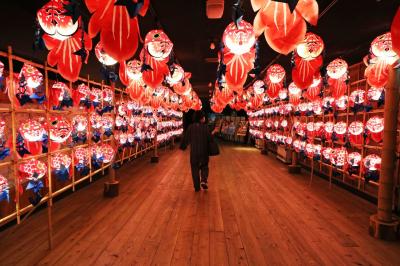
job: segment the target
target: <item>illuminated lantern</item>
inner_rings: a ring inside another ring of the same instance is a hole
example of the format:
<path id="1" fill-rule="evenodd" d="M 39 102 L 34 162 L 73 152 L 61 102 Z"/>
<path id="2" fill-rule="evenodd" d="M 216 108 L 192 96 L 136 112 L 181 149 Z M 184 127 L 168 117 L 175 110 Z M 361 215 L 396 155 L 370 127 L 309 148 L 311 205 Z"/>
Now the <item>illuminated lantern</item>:
<path id="1" fill-rule="evenodd" d="M 384 88 L 382 87 L 372 87 L 370 88 L 369 88 L 367 93 L 367 97 L 369 101 L 383 101 L 384 95 Z"/>
<path id="2" fill-rule="evenodd" d="M 57 65 L 58 72 L 60 73 L 62 77 L 69 81 L 74 82 L 78 79 L 81 68 L 83 62 L 87 62 L 89 52 L 92 48 L 92 40 L 88 36 L 82 29 L 78 29 L 72 36 L 67 39 L 63 40 L 56 40 L 52 38 L 48 35 L 44 35 L 43 39 L 47 49 L 50 50 L 47 56 L 47 61 L 50 66 L 54 67 Z M 79 51 L 79 54 L 75 53 Z M 83 38 L 83 44 L 82 41 L 82 36 Z"/>
<path id="3" fill-rule="evenodd" d="M 336 109 L 342 111 L 347 110 L 348 101 L 349 97 L 346 95 L 342 95 L 344 96 L 339 97 L 335 102 Z"/>
<path id="4" fill-rule="evenodd" d="M 95 46 L 95 54 L 100 63 L 107 66 L 115 65 L 117 62 L 116 60 L 107 54 L 106 53 L 103 48 L 103 46 L 101 42 L 97 42 L 99 43 Z"/>
<path id="5" fill-rule="evenodd" d="M 102 149 L 100 145 L 96 145 L 91 147 L 91 158 L 92 168 L 97 169 L 99 169 L 103 163 L 104 159 L 103 153 Z"/>
<path id="6" fill-rule="evenodd" d="M 81 176 L 87 175 L 88 174 L 90 170 L 89 166 L 90 158 L 89 148 L 77 147 L 74 152 L 74 156 L 75 160 L 74 161 L 74 165 L 77 171 L 78 172 L 79 172 Z"/>
<path id="7" fill-rule="evenodd" d="M 347 74 L 348 66 L 346 62 L 342 59 L 337 58 L 329 63 L 326 69 L 327 69 L 327 74 L 330 78 L 334 79 L 338 79 L 342 77 L 346 74 Z"/>
<path id="8" fill-rule="evenodd" d="M 93 88 L 91 91 L 91 97 L 92 103 L 95 108 L 99 106 L 102 101 L 103 95 L 103 93 L 101 89 L 97 88 Z"/>
<path id="9" fill-rule="evenodd" d="M 101 135 L 101 129 L 103 124 L 102 119 L 102 117 L 96 113 L 92 113 L 90 117 L 90 125 L 92 129 L 92 140 L 97 143 L 100 139 Z"/>
<path id="10" fill-rule="evenodd" d="M 307 131 L 307 138 L 311 140 L 313 139 L 315 135 L 315 131 L 314 124 L 313 122 L 308 122 L 306 127 Z"/>
<path id="11" fill-rule="evenodd" d="M 115 120 L 115 125 L 116 129 L 122 131 L 122 132 L 126 132 L 128 129 L 128 124 L 126 118 L 122 116 L 117 116 Z"/>
<path id="12" fill-rule="evenodd" d="M 302 91 L 301 89 L 296 86 L 294 82 L 290 83 L 288 88 L 289 96 L 289 102 L 295 106 L 299 105 L 301 97 Z"/>
<path id="13" fill-rule="evenodd" d="M 73 94 L 74 105 L 77 106 L 89 108 L 91 106 L 90 93 L 90 89 L 86 84 L 82 83 L 81 83 L 74 92 Z"/>
<path id="14" fill-rule="evenodd" d="M 67 39 L 77 31 L 79 26 L 78 21 L 74 22 L 71 16 L 67 15 L 67 11 L 64 6 L 70 2 L 67 0 L 51 0 L 41 8 L 37 11 L 37 17 L 39 24 L 45 33 L 49 35 L 53 38 L 61 41 Z"/>
<path id="15" fill-rule="evenodd" d="M 43 147 L 45 147 L 44 143 L 47 137 L 47 133 L 44 127 L 38 120 L 29 119 L 28 120 L 21 122 L 18 129 L 18 135 L 16 139 L 17 143 L 17 150 L 18 154 L 22 157 L 27 154 L 36 155 L 42 152 Z"/>
<path id="16" fill-rule="evenodd" d="M 41 86 L 43 80 L 43 76 L 38 69 L 30 65 L 25 63 L 22 68 L 18 76 L 19 77 L 14 77 L 14 85 L 15 99 L 16 99 L 15 103 L 17 106 L 21 106 L 29 102 L 33 102 L 35 101 L 40 104 L 45 100 L 45 92 Z M 7 82 L 9 97 L 11 101 L 13 95 L 10 95 L 11 90 L 8 88 L 11 86 L 9 77 L 7 78 Z"/>
<path id="17" fill-rule="evenodd" d="M 334 131 L 335 135 L 338 140 L 343 142 L 344 140 L 344 136 L 347 132 L 347 126 L 346 122 L 340 121 L 342 122 L 337 122 L 334 126 Z"/>
<path id="18" fill-rule="evenodd" d="M 159 61 L 162 61 L 168 58 L 173 48 L 173 44 L 163 30 L 153 30 L 146 34 L 144 46 L 148 54 L 155 59 Z"/>
<path id="19" fill-rule="evenodd" d="M 317 58 L 322 52 L 324 48 L 324 44 L 323 41 L 320 36 L 310 32 L 307 32 L 305 36 L 304 40 L 298 44 L 296 48 L 296 52 L 298 56 L 305 60 L 311 60 Z"/>
<path id="20" fill-rule="evenodd" d="M 6 157 L 10 155 L 10 150 L 7 146 L 6 148 L 7 142 L 5 129 L 6 127 L 6 122 L 2 119 L 0 117 L 0 160 L 2 160 L 6 158 Z"/>
<path id="21" fill-rule="evenodd" d="M 26 180 L 29 182 L 25 188 L 27 190 L 31 190 L 36 198 L 29 198 L 29 200 L 33 205 L 37 205 L 40 201 L 42 197 L 40 193 L 41 190 L 44 186 L 42 179 L 43 179 L 47 172 L 47 168 L 46 164 L 38 160 L 34 159 L 27 160 L 20 164 L 18 169 L 19 171 L 21 183 Z"/>
<path id="22" fill-rule="evenodd" d="M 308 111 L 308 103 L 304 102 L 302 103 L 300 103 L 298 107 L 299 107 L 299 111 L 303 114 L 306 114 Z"/>
<path id="23" fill-rule="evenodd" d="M 280 100 L 286 100 L 288 97 L 288 90 L 284 88 L 280 90 L 279 91 L 278 95 Z"/>
<path id="24" fill-rule="evenodd" d="M 365 126 L 369 139 L 367 139 L 367 141 L 368 143 L 370 138 L 371 139 L 375 142 L 380 143 L 383 139 L 384 119 L 381 117 L 375 116 L 373 117 L 372 117 L 367 121 Z"/>
<path id="25" fill-rule="evenodd" d="M 2 175 L 0 175 L 0 202 L 4 200 L 7 200 L 9 203 L 9 183 L 7 179 Z"/>
<path id="26" fill-rule="evenodd" d="M 365 173 L 364 177 L 366 182 L 369 182 L 370 180 L 377 181 L 379 180 L 379 173 L 381 166 L 381 157 L 375 154 L 371 154 L 366 156 L 363 160 L 363 172 Z"/>
<path id="27" fill-rule="evenodd" d="M 350 141 L 353 144 L 357 145 L 361 145 L 363 140 L 364 127 L 363 123 L 358 121 L 355 121 L 351 123 L 348 128 Z"/>
<path id="28" fill-rule="evenodd" d="M 364 90 L 356 90 L 351 93 L 349 98 L 350 102 L 350 106 L 355 110 L 357 110 L 362 109 L 365 101 L 366 96 Z"/>
<path id="29" fill-rule="evenodd" d="M 118 142 L 121 147 L 125 147 L 127 145 L 128 139 L 128 135 L 125 133 L 121 132 L 121 133 L 115 135 L 115 138 Z"/>
<path id="30" fill-rule="evenodd" d="M 335 148 L 334 150 L 333 148 L 330 154 L 330 161 L 332 164 L 333 165 L 339 168 L 342 168 L 347 162 L 347 156 L 348 154 L 346 149 L 344 148 Z"/>
<path id="31" fill-rule="evenodd" d="M 313 147 L 314 154 L 313 158 L 316 160 L 320 160 L 321 156 L 321 154 L 322 146 L 318 144 L 314 144 Z"/>
<path id="32" fill-rule="evenodd" d="M 314 157 L 314 145 L 310 143 L 307 143 L 305 147 L 305 153 L 307 157 L 312 158 Z"/>
<path id="33" fill-rule="evenodd" d="M 52 116 L 50 120 L 50 138 L 53 142 L 60 143 L 64 143 L 71 136 L 72 130 L 71 124 L 63 117 L 61 116 Z"/>
<path id="34" fill-rule="evenodd" d="M 262 97 L 258 95 L 256 95 L 250 98 L 251 107 L 253 110 L 257 109 L 262 105 L 263 101 L 262 102 Z"/>
<path id="35" fill-rule="evenodd" d="M 149 55 L 148 54 L 145 50 L 142 50 L 140 57 L 144 65 L 145 64 L 149 68 L 142 72 L 142 78 L 144 83 L 149 87 L 153 88 L 153 89 L 158 87 L 161 86 L 162 82 L 163 82 L 165 77 L 170 73 L 169 70 L 168 66 L 165 61 L 168 59 L 163 60 L 159 60 Z"/>
<path id="36" fill-rule="evenodd" d="M 239 55 L 247 53 L 251 50 L 254 45 L 256 40 L 254 31 L 252 25 L 244 20 L 240 20 L 237 25 L 233 22 L 228 25 L 224 32 L 222 39 L 225 46 L 233 53 Z"/>
<path id="37" fill-rule="evenodd" d="M 65 107 L 71 107 L 73 106 L 73 102 L 70 88 L 64 83 L 62 82 L 57 82 L 55 83 L 54 83 L 50 91 L 50 99 L 53 110 L 62 110 L 64 106 Z"/>
<path id="38" fill-rule="evenodd" d="M 398 59 L 398 55 L 396 53 L 393 49 L 392 44 L 392 40 L 391 33 L 389 32 L 375 38 L 371 44 L 371 52 L 372 54 L 380 59 L 384 60 L 387 64 L 391 65 Z"/>
<path id="39" fill-rule="evenodd" d="M 267 70 L 267 76 L 269 81 L 273 83 L 278 83 L 282 82 L 285 76 L 285 72 L 284 68 L 281 65 L 277 64 L 273 64 L 275 65 L 271 65 Z"/>
<path id="40" fill-rule="evenodd" d="M 72 135 L 72 140 L 76 143 L 80 141 L 83 143 L 85 143 L 87 138 L 87 134 L 88 120 L 86 116 L 81 115 L 77 115 L 73 117 L 72 122 L 72 130 L 71 137 Z"/>
<path id="41" fill-rule="evenodd" d="M 323 157 L 322 157 L 325 162 L 330 162 L 331 154 L 333 150 L 331 147 L 326 147 L 322 149 L 322 153 Z"/>
<path id="42" fill-rule="evenodd" d="M 260 95 L 260 94 L 264 93 L 265 87 L 265 85 L 263 81 L 262 80 L 258 80 L 254 82 L 253 87 L 254 92 L 256 95 Z"/>
<path id="43" fill-rule="evenodd" d="M 334 126 L 333 122 L 328 121 L 328 122 L 325 123 L 324 130 L 324 137 L 326 140 L 330 140 L 333 132 Z"/>
<path id="44" fill-rule="evenodd" d="M 320 121 L 316 122 L 315 122 L 313 126 L 314 126 L 314 133 L 315 137 L 321 137 L 324 131 L 324 122 Z"/>
<path id="45" fill-rule="evenodd" d="M 217 104 L 212 104 L 211 106 L 211 110 L 215 113 L 221 113 L 223 110 L 225 108 Z"/>
<path id="46" fill-rule="evenodd" d="M 180 65 L 176 64 L 173 64 L 170 68 L 171 70 L 169 74 L 166 78 L 166 80 L 170 86 L 173 86 L 179 83 L 179 82 L 183 82 L 183 81 L 185 77 L 185 73 L 183 69 Z"/>
<path id="47" fill-rule="evenodd" d="M 31 65 L 25 63 L 22 68 L 19 74 L 19 78 L 21 81 L 22 77 L 26 83 L 26 86 L 29 88 L 34 89 L 38 87 L 42 84 L 43 80 L 43 74 L 36 68 Z"/>
<path id="48" fill-rule="evenodd" d="M 103 116 L 101 120 L 103 131 L 105 136 L 109 137 L 113 134 L 112 130 L 114 126 L 114 120 L 112 116 Z"/>
<path id="49" fill-rule="evenodd" d="M 322 102 L 321 100 L 316 100 L 309 104 L 311 104 L 312 112 L 316 115 L 321 115 L 322 113 Z"/>
<path id="50" fill-rule="evenodd" d="M 305 94 L 305 98 L 306 98 L 310 101 L 314 101 L 319 98 L 322 84 L 322 79 L 320 75 L 318 74 L 316 77 L 314 76 L 312 84 L 308 87 L 306 92 Z"/>
<path id="51" fill-rule="evenodd" d="M 391 25 L 391 29 L 392 41 L 393 49 L 399 56 L 400 54 L 400 10 L 398 9 L 394 18 Z"/>
<path id="52" fill-rule="evenodd" d="M 362 159 L 361 154 L 357 152 L 353 152 L 348 154 L 347 161 L 349 167 L 354 167 L 358 168 Z"/>
<path id="53" fill-rule="evenodd" d="M 94 38 L 100 31 L 100 40 L 106 53 L 119 62 L 125 61 L 133 56 L 137 50 L 139 38 L 139 28 L 138 15 L 143 16 L 145 15 L 149 6 L 149 0 L 141 1 L 141 5 L 136 6 L 135 12 L 129 12 L 127 7 L 119 5 L 113 1 L 103 0 L 94 1 L 92 0 L 85 0 L 86 6 L 92 15 L 89 22 L 88 30 L 90 38 Z"/>
<path id="54" fill-rule="evenodd" d="M 70 177 L 70 168 L 72 161 L 72 160 L 67 154 L 57 153 L 51 157 L 50 166 L 52 170 L 52 175 L 54 175 L 59 181 L 63 182 L 67 181 Z"/>
<path id="55" fill-rule="evenodd" d="M 225 79 L 227 84 L 231 89 L 240 94 L 243 92 L 243 86 L 247 79 L 248 73 L 250 70 L 254 68 L 255 53 L 255 49 L 253 49 L 249 52 L 244 54 L 235 54 L 226 48 L 223 55 L 223 62 L 226 66 Z"/>
<path id="56" fill-rule="evenodd" d="M 322 101 L 322 103 L 323 109 L 327 112 L 332 111 L 333 109 L 333 105 L 335 101 L 335 98 L 331 97 L 324 97 Z"/>

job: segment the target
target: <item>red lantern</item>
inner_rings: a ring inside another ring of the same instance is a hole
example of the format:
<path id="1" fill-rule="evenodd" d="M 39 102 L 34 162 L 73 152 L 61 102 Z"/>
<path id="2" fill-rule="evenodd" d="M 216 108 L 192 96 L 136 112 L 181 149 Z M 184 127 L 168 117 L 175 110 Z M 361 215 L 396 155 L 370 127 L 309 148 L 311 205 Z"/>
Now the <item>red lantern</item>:
<path id="1" fill-rule="evenodd" d="M 170 86 L 173 86 L 183 81 L 185 77 L 185 73 L 183 69 L 180 65 L 176 64 L 173 64 L 171 68 L 172 68 L 171 72 L 169 74 L 166 78 L 166 80 Z"/>
<path id="2" fill-rule="evenodd" d="M 22 181 L 25 180 L 31 180 L 36 181 L 43 178 L 46 174 L 47 172 L 47 168 L 46 164 L 38 160 L 34 159 L 31 159 L 19 165 L 19 171 L 21 175 L 20 178 Z"/>
<path id="3" fill-rule="evenodd" d="M 339 58 L 330 62 L 327 67 L 327 74 L 330 78 L 334 79 L 338 79 L 342 78 L 347 72 L 348 68 L 347 62 L 342 59 L 339 59 Z"/>
<path id="4" fill-rule="evenodd" d="M 380 143 L 383 139 L 384 120 L 383 118 L 378 116 L 373 116 L 375 117 L 371 117 L 366 123 L 365 128 L 367 129 L 368 137 L 374 141 L 375 142 Z M 369 138 L 367 141 L 369 142 Z"/>
<path id="5" fill-rule="evenodd" d="M 53 38 L 62 41 L 67 39 L 71 36 L 77 31 L 79 26 L 78 21 L 74 22 L 71 16 L 67 15 L 67 11 L 64 7 L 65 5 L 70 4 L 70 0 L 51 0 L 40 9 L 38 10 L 37 14 L 37 18 L 40 25 L 44 32 L 49 35 Z"/>
<path id="6" fill-rule="evenodd" d="M 344 140 L 344 136 L 347 132 L 347 126 L 346 122 L 340 121 L 342 122 L 337 122 L 334 126 L 334 131 L 338 140 L 343 142 Z"/>
<path id="7" fill-rule="evenodd" d="M 262 80 L 258 80 L 254 82 L 253 87 L 254 93 L 257 95 L 263 94 L 265 89 L 265 85 L 263 81 Z"/>
<path id="8" fill-rule="evenodd" d="M 324 130 L 324 136 L 326 140 L 330 140 L 333 132 L 334 126 L 333 122 L 328 121 L 328 122 L 325 123 Z"/>
<path id="9" fill-rule="evenodd" d="M 362 159 L 361 154 L 357 152 L 351 152 L 353 153 L 349 153 L 347 159 L 347 164 L 351 167 L 356 167 L 358 168 Z"/>
<path id="10" fill-rule="evenodd" d="M 310 32 L 307 32 L 305 36 L 304 40 L 297 45 L 296 50 L 297 55 L 303 59 L 304 60 L 311 60 L 316 58 L 321 54 L 324 49 L 324 45 L 323 41 L 320 36 Z"/>
<path id="11" fill-rule="evenodd" d="M 171 52 L 173 47 L 173 44 L 163 30 L 153 30 L 149 32 L 148 32 L 145 38 L 145 42 L 144 45 L 145 49 L 149 55 L 158 61 L 163 61 L 167 59 Z"/>
<path id="12" fill-rule="evenodd" d="M 70 122 L 63 117 L 61 116 L 52 116 L 50 120 L 50 140 L 57 143 L 64 143 L 70 137 L 72 132 L 72 128 Z"/>
<path id="13" fill-rule="evenodd" d="M 305 98 L 306 98 L 310 101 L 315 101 L 320 96 L 320 92 L 322 84 L 322 79 L 318 72 L 318 75 L 316 76 L 314 75 L 313 81 L 311 85 L 307 88 L 307 90 L 305 94 Z"/>
<path id="14" fill-rule="evenodd" d="M 344 148 L 335 148 L 334 150 L 333 148 L 330 154 L 330 161 L 334 166 L 342 168 L 347 162 L 347 156 L 348 154 L 346 149 Z"/>
<path id="15" fill-rule="evenodd" d="M 233 22 L 228 25 L 224 32 L 222 39 L 224 44 L 230 52 L 237 55 L 241 55 L 250 52 L 254 45 L 256 40 L 254 31 L 252 25 L 244 20 L 241 20 L 236 24 Z"/>
<path id="16" fill-rule="evenodd" d="M 301 97 L 302 91 L 300 88 L 299 89 L 293 81 L 289 86 L 288 88 L 289 96 L 289 102 L 295 106 L 299 105 Z"/>
<path id="17" fill-rule="evenodd" d="M 96 46 L 95 47 L 95 54 L 100 63 L 107 66 L 115 65 L 117 62 L 116 60 L 107 54 L 106 53 L 103 48 L 103 46 L 101 42 L 98 42 Z"/>
<path id="18" fill-rule="evenodd" d="M 271 65 L 267 70 L 267 74 L 268 80 L 269 81 L 273 83 L 278 83 L 282 82 L 285 76 L 285 72 L 284 68 L 281 65 L 277 64 L 273 64 L 275 65 Z"/>
<path id="19" fill-rule="evenodd" d="M 357 145 L 361 145 L 363 141 L 364 126 L 362 122 L 356 121 L 355 121 L 351 123 L 348 128 L 349 134 L 349 138 L 351 143 Z"/>
<path id="20" fill-rule="evenodd" d="M 28 120 L 21 122 L 18 129 L 18 133 L 23 139 L 23 141 L 18 143 L 19 149 L 17 150 L 19 155 L 22 157 L 26 154 L 36 155 L 42 153 L 42 143 L 45 139 L 47 133 L 41 122 L 37 120 L 29 119 Z M 24 152 L 25 146 L 27 150 Z"/>

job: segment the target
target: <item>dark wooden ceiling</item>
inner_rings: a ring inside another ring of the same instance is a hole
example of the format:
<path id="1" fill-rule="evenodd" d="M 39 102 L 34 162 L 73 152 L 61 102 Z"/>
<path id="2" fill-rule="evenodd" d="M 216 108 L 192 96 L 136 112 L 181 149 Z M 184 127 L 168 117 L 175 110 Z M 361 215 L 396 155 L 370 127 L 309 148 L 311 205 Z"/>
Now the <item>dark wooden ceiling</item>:
<path id="1" fill-rule="evenodd" d="M 210 50 L 210 40 L 214 39 L 217 45 L 225 27 L 231 20 L 231 14 L 232 0 L 225 0 L 225 8 L 223 18 L 219 20 L 207 20 L 204 0 L 152 0 L 152 7 L 155 12 L 149 12 L 145 18 L 141 19 L 141 31 L 143 36 L 150 30 L 157 27 L 157 19 L 174 44 L 174 51 L 180 63 L 186 71 L 192 72 L 192 83 L 195 90 L 202 96 L 208 96 L 208 89 L 207 84 L 215 80 L 217 63 L 206 63 L 206 58 L 216 58 L 216 50 Z M 364 55 L 368 53 L 369 44 L 376 36 L 389 30 L 391 21 L 399 5 L 399 0 L 338 0 L 320 20 L 317 27 L 310 27 L 310 30 L 318 34 L 323 38 L 326 48 L 324 61 L 327 63 L 337 57 L 342 57 L 351 64 L 361 61 Z M 16 53 L 37 60 L 45 61 L 46 51 L 33 51 L 32 45 L 34 30 L 35 11 L 47 2 L 47 0 L 7 0 L 0 3 L 0 49 L 5 49 L 7 45 L 12 45 Z M 261 63 L 262 68 L 269 64 L 278 54 L 268 47 L 262 35 L 260 41 Z M 82 68 L 82 74 L 89 74 L 94 77 L 100 79 L 100 65 L 92 52 L 88 64 Z M 243 0 L 244 19 L 252 22 L 255 15 L 250 5 L 250 0 Z M 290 68 L 290 56 L 280 56 L 277 61 L 285 67 L 288 72 Z M 335 0 L 318 0 L 320 13 Z M 82 12 L 86 22 L 89 17 L 89 13 L 83 8 Z"/>

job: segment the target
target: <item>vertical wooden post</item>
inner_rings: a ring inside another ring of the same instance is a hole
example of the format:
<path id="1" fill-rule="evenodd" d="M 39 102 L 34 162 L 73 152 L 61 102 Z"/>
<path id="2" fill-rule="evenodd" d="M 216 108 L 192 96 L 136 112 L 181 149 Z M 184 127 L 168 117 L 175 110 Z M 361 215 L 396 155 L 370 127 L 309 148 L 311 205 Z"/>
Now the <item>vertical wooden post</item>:
<path id="1" fill-rule="evenodd" d="M 392 214 L 395 165 L 396 155 L 395 155 L 397 131 L 397 120 L 399 100 L 400 80 L 400 69 L 398 68 L 389 67 L 389 80 L 385 94 L 384 121 L 384 133 L 382 153 L 382 160 L 378 196 L 378 207 L 377 214 L 370 217 L 370 234 L 376 238 L 387 240 L 394 240 L 399 236 L 397 235 L 399 228 L 399 220 L 394 218 Z"/>
<path id="2" fill-rule="evenodd" d="M 20 196 L 20 185 L 17 170 L 17 162 L 18 158 L 16 146 L 16 137 L 17 133 L 16 126 L 16 114 L 15 110 L 14 99 L 10 100 L 11 104 L 12 136 L 12 151 L 13 169 L 15 189 L 16 215 L 17 213 L 17 224 L 20 224 L 21 221 L 20 216 L 20 204 L 19 200 Z M 15 95 L 14 80 L 13 62 L 12 55 L 12 48 L 10 45 L 8 48 L 9 76 L 9 80 L 10 86 L 9 84 L 10 95 Z"/>
<path id="3" fill-rule="evenodd" d="M 154 148 L 154 154 L 151 158 L 151 163 L 157 163 L 159 162 L 158 149 L 157 135 L 158 131 L 157 130 L 157 125 L 155 131 L 156 132 L 154 138 L 153 142 Z M 158 122 L 158 116 L 157 118 L 157 124 Z"/>
<path id="4" fill-rule="evenodd" d="M 298 156 L 294 149 L 292 151 L 292 161 L 291 166 L 290 164 L 288 168 L 289 172 L 290 173 L 299 173 L 301 172 L 301 168 L 299 164 L 298 166 Z"/>

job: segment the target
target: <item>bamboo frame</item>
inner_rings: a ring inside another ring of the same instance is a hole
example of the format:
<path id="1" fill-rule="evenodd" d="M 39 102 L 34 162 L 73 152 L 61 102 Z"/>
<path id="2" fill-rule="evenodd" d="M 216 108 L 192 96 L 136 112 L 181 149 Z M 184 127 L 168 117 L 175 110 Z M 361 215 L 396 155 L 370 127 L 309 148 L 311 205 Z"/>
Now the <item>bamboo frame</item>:
<path id="1" fill-rule="evenodd" d="M 77 185 L 88 180 L 92 182 L 95 175 L 105 173 L 104 170 L 111 166 L 111 163 L 102 165 L 99 169 L 92 169 L 91 157 L 89 160 L 89 174 L 85 176 L 77 176 L 73 166 L 70 173 L 71 177 L 70 183 L 64 185 L 60 188 L 53 188 L 53 182 L 54 178 L 51 174 L 50 161 L 52 156 L 57 153 L 65 153 L 70 155 L 72 159 L 72 165 L 75 165 L 74 154 L 76 149 L 82 147 L 90 147 L 93 145 L 90 135 L 90 128 L 88 128 L 88 141 L 84 144 L 78 144 L 73 147 L 67 147 L 54 151 L 50 150 L 50 145 L 51 141 L 49 138 L 49 148 L 48 153 L 31 156 L 27 158 L 18 158 L 16 146 L 16 137 L 18 128 L 17 121 L 17 115 L 28 115 L 32 114 L 45 116 L 48 123 L 51 115 L 86 115 L 89 120 L 91 112 L 80 110 L 67 110 L 63 111 L 55 110 L 51 110 L 49 101 L 46 102 L 47 108 L 40 106 L 36 109 L 31 107 L 26 108 L 14 106 L 14 101 L 10 101 L 10 107 L 0 107 L 0 113 L 6 113 L 10 115 L 11 119 L 12 144 L 10 157 L 10 161 L 0 162 L 0 169 L 6 168 L 10 168 L 12 173 L 12 178 L 8 177 L 9 180 L 13 180 L 14 184 L 15 196 L 15 210 L 0 218 L 0 226 L 5 224 L 15 219 L 20 225 L 22 216 L 30 213 L 35 207 L 30 204 L 26 206 L 20 206 L 20 183 L 18 171 L 18 165 L 32 158 L 46 160 L 48 167 L 47 177 L 49 193 L 43 197 L 38 205 L 48 204 L 48 223 L 49 229 L 48 233 L 49 241 L 49 246 L 51 249 L 53 243 L 52 234 L 52 208 L 53 198 L 68 190 L 75 191 Z M 44 84 L 47 100 L 49 97 L 50 79 L 49 81 L 48 73 L 60 74 L 55 68 L 50 67 L 45 63 L 42 64 L 28 60 L 14 54 L 9 46 L 7 52 L 0 51 L 0 58 L 8 59 L 10 84 L 9 89 L 11 95 L 15 95 L 14 81 L 14 62 L 27 63 L 32 65 L 41 70 L 44 75 Z M 105 85 L 104 82 L 96 82 L 88 77 L 78 77 L 78 82 L 83 82 L 90 86 L 100 87 L 103 89 L 109 88 L 115 92 L 114 102 L 116 96 L 126 97 L 127 93 L 122 88 L 117 88 L 113 85 Z M 122 165 L 128 159 L 134 159 L 153 149 L 156 149 L 157 143 L 142 147 L 137 143 L 135 149 L 130 149 L 125 158 L 119 161 Z M 100 143 L 113 142 L 113 138 L 102 138 Z M 74 87 L 71 81 L 69 82 L 70 88 Z M 115 114 L 113 112 L 111 115 L 115 118 Z M 9 204 L 14 204 L 11 200 Z"/>

